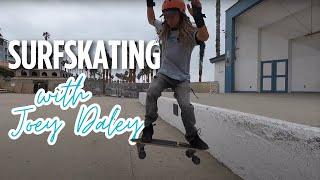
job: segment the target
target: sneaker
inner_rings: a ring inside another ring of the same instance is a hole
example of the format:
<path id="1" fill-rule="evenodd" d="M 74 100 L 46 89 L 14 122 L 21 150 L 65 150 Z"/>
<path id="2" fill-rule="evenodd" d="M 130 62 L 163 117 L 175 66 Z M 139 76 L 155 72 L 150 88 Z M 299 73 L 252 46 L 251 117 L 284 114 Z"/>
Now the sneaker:
<path id="1" fill-rule="evenodd" d="M 198 134 L 197 134 L 193 136 L 189 136 L 187 137 L 186 135 L 186 139 L 192 147 L 198 149 L 202 150 L 206 150 L 209 149 L 208 145 L 200 138 Z"/>
<path id="2" fill-rule="evenodd" d="M 152 137 L 154 132 L 153 127 L 153 125 L 149 125 L 149 126 L 144 127 L 142 137 L 141 136 L 142 141 L 146 143 L 150 143 L 152 141 Z"/>

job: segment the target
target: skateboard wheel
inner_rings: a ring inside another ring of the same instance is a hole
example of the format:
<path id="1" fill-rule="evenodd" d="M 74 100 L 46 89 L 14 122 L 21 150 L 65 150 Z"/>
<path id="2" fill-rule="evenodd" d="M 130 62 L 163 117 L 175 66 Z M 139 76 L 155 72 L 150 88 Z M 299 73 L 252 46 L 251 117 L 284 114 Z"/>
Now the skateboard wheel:
<path id="1" fill-rule="evenodd" d="M 145 159 L 146 155 L 147 154 L 143 151 L 139 153 L 139 159 Z"/>
<path id="2" fill-rule="evenodd" d="M 196 153 L 196 151 L 192 149 L 188 149 L 187 151 L 186 149 L 186 155 L 189 159 L 190 158 Z"/>
<path id="3" fill-rule="evenodd" d="M 200 158 L 199 158 L 196 156 L 192 156 L 192 162 L 197 165 L 200 164 Z"/>
<path id="4" fill-rule="evenodd" d="M 191 150 L 187 150 L 186 152 L 186 156 L 189 158 L 191 158 L 193 154 Z"/>

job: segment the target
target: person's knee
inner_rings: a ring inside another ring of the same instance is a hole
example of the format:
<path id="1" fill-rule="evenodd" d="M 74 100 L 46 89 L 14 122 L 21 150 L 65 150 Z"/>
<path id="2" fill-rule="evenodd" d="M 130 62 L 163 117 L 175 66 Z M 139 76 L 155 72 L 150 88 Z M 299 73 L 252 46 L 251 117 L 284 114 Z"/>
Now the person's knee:
<path id="1" fill-rule="evenodd" d="M 188 103 L 182 103 L 179 105 L 181 110 L 184 111 L 194 111 L 194 108 L 192 104 Z"/>
<path id="2" fill-rule="evenodd" d="M 148 88 L 147 93 L 147 97 L 152 98 L 157 98 L 161 96 L 161 92 L 158 90 L 160 89 L 155 86 L 152 86 Z"/>
<path id="3" fill-rule="evenodd" d="M 150 113 L 145 115 L 145 121 L 149 121 L 153 122 L 156 121 L 157 117 L 158 119 L 158 113 L 156 112 L 150 112 Z"/>

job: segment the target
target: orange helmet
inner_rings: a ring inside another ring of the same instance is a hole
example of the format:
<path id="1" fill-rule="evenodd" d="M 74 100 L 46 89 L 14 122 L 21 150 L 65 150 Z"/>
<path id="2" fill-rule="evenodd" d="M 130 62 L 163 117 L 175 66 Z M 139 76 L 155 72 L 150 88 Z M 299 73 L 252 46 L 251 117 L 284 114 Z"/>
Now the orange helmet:
<path id="1" fill-rule="evenodd" d="M 162 6 L 162 11 L 164 11 L 170 9 L 179 9 L 181 13 L 185 13 L 186 7 L 184 0 L 165 0 Z"/>

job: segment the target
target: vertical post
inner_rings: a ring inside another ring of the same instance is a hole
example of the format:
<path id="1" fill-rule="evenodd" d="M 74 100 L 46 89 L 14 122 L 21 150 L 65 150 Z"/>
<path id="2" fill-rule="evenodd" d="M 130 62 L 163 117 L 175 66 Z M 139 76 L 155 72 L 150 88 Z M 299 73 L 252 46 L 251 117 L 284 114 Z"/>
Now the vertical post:
<path id="1" fill-rule="evenodd" d="M 220 26 L 221 10 L 221 2 L 220 0 L 216 0 L 216 56 L 220 56 Z"/>
<path id="2" fill-rule="evenodd" d="M 102 93 L 103 91 L 103 95 L 105 95 L 106 84 L 105 83 L 106 79 L 105 74 L 106 76 L 106 71 L 104 68 L 102 73 L 103 79 L 103 89 Z"/>

